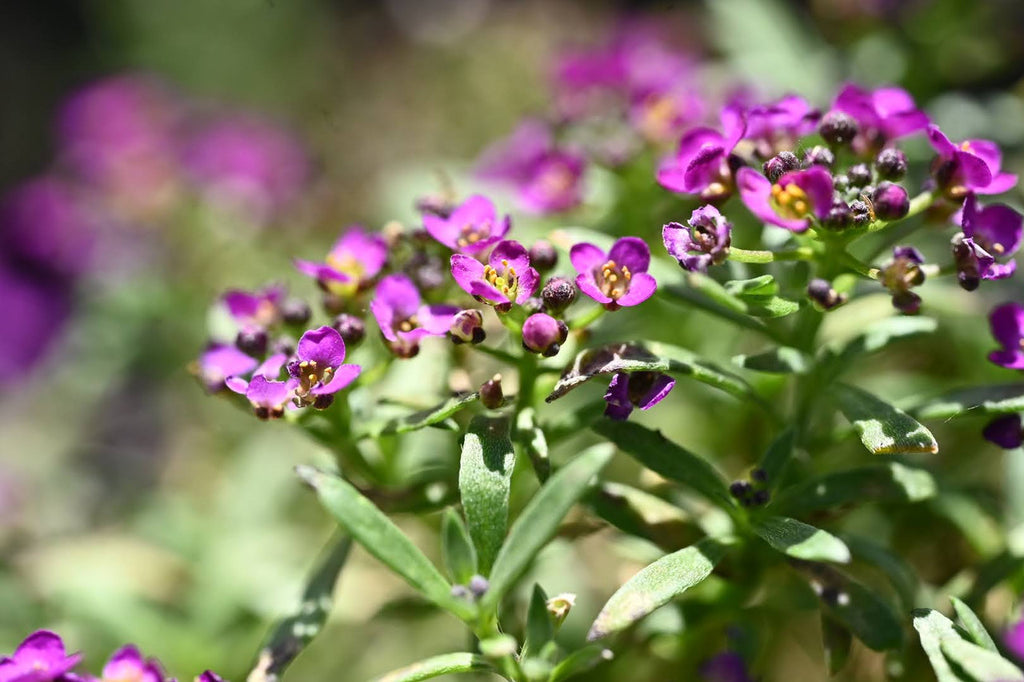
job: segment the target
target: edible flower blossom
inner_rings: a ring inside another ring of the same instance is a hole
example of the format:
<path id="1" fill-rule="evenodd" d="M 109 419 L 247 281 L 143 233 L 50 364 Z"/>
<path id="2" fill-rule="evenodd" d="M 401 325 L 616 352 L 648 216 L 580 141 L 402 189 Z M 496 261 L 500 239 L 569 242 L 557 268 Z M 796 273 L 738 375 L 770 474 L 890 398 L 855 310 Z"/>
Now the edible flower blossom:
<path id="1" fill-rule="evenodd" d="M 674 142 L 690 126 L 703 118 L 705 111 L 705 102 L 697 90 L 686 82 L 661 89 L 654 89 L 634 98 L 629 110 L 629 119 L 634 128 L 647 139 L 655 143 L 663 143 Z"/>
<path id="2" fill-rule="evenodd" d="M 160 665 L 155 659 L 145 659 L 134 645 L 129 644 L 116 651 L 109 659 L 104 667 L 100 678 L 86 677 L 87 682 L 165 682 L 166 678 Z"/>
<path id="3" fill-rule="evenodd" d="M 196 374 L 208 391 L 212 393 L 224 388 L 227 378 L 246 375 L 259 365 L 256 360 L 232 345 L 220 344 L 212 344 L 198 359 L 196 365 Z"/>
<path id="4" fill-rule="evenodd" d="M 681 139 L 675 156 L 662 162 L 657 172 L 657 182 L 671 191 L 694 194 L 700 194 L 703 199 L 708 200 L 727 197 L 733 189 L 732 170 L 730 166 L 730 156 L 745 133 L 746 123 L 741 107 L 737 105 L 728 105 L 721 111 L 721 132 L 710 128 L 700 127 L 687 132 Z"/>
<path id="5" fill-rule="evenodd" d="M 969 193 L 986 194 L 997 194 L 1007 191 L 1017 183 L 1017 175 L 1001 172 L 1002 154 L 997 144 L 988 140 L 978 139 L 967 140 L 956 145 L 947 138 L 936 125 L 930 125 L 927 130 L 929 140 L 938 155 L 933 163 L 932 171 L 940 188 L 950 197 L 958 199 Z"/>
<path id="6" fill-rule="evenodd" d="M 782 151 L 796 149 L 798 140 L 814 131 L 822 114 L 803 98 L 795 95 L 788 95 L 773 103 L 751 107 L 747 112 L 747 123 L 743 141 L 752 143 L 756 154 L 762 158 L 767 159 Z"/>
<path id="7" fill-rule="evenodd" d="M 1024 369 L 1024 306 L 1011 302 L 999 306 L 992 310 L 989 316 L 990 327 L 993 336 L 1002 348 L 989 354 L 988 359 L 995 364 L 1010 369 Z"/>
<path id="8" fill-rule="evenodd" d="M 838 94 L 833 104 L 833 110 L 844 112 L 850 116 L 858 123 L 859 131 L 853 141 L 854 149 L 859 153 L 872 155 L 882 148 L 888 141 L 925 129 L 929 123 L 927 115 L 918 109 L 913 99 L 905 90 L 895 87 L 883 87 L 870 92 L 852 84 L 847 84 Z"/>
<path id="9" fill-rule="evenodd" d="M 833 182 L 830 173 L 819 165 L 807 169 L 784 173 L 774 184 L 760 173 L 751 168 L 741 168 L 737 175 L 737 182 L 742 200 L 749 210 L 764 222 L 786 228 L 795 232 L 804 232 L 810 225 L 812 219 L 823 220 L 828 214 L 832 206 Z"/>
<path id="10" fill-rule="evenodd" d="M 752 682 L 746 663 L 740 654 L 733 652 L 722 652 L 703 663 L 700 668 L 701 680 L 705 682 Z"/>
<path id="11" fill-rule="evenodd" d="M 419 341 L 427 336 L 443 336 L 447 333 L 460 309 L 455 306 L 425 304 L 412 281 L 406 275 L 394 274 L 382 279 L 376 287 L 376 296 L 370 304 L 370 309 L 392 351 L 401 357 L 413 357 L 418 351 Z"/>
<path id="12" fill-rule="evenodd" d="M 240 328 L 255 328 L 266 329 L 275 325 L 281 318 L 280 306 L 283 301 L 285 293 L 284 288 L 280 286 L 271 286 L 259 291 L 251 292 L 240 290 L 229 290 L 223 294 L 222 299 L 229 313 Z"/>
<path id="13" fill-rule="evenodd" d="M 604 398 L 607 403 L 604 415 L 614 420 L 622 421 L 627 419 L 635 407 L 645 410 L 649 409 L 665 398 L 671 391 L 676 381 L 670 376 L 656 372 L 635 372 L 631 374 L 620 372 L 613 375 Z"/>
<path id="14" fill-rule="evenodd" d="M 955 235 L 952 241 L 953 253 L 961 286 L 968 290 L 976 289 L 980 280 L 1004 279 L 1012 275 L 1017 267 L 1014 260 L 1004 263 L 997 262 L 997 257 L 1004 258 L 1013 255 L 1020 246 L 1024 229 L 1024 217 L 1008 206 L 1001 204 L 979 207 L 975 196 L 971 193 L 965 201 L 962 216 L 962 233 Z"/>
<path id="15" fill-rule="evenodd" d="M 1003 637 L 1003 641 L 1007 648 L 1019 659 L 1024 659 L 1024 619 L 1020 619 L 1006 630 Z"/>
<path id="16" fill-rule="evenodd" d="M 361 226 L 355 225 L 348 228 L 334 244 L 328 254 L 323 264 L 301 259 L 294 259 L 295 266 L 300 272 L 316 279 L 318 283 L 324 290 L 339 296 L 349 296 L 367 287 L 382 269 L 387 259 L 387 244 L 383 236 L 375 233 L 368 233 Z"/>
<path id="17" fill-rule="evenodd" d="M 1004 449 L 1017 449 L 1024 443 L 1024 427 L 1020 414 L 1010 414 L 997 417 L 985 426 L 982 432 L 983 438 Z"/>
<path id="18" fill-rule="evenodd" d="M 299 340 L 296 350 L 296 358 L 287 364 L 288 372 L 293 381 L 294 398 L 297 405 L 320 407 L 331 400 L 330 396 L 349 385 L 359 374 L 361 370 L 360 366 L 343 364 L 346 354 L 345 344 L 339 332 L 331 326 L 323 326 L 317 329 L 306 331 Z M 280 391 L 278 387 L 273 387 L 270 391 Z"/>
<path id="19" fill-rule="evenodd" d="M 276 378 L 287 360 L 285 353 L 276 353 L 267 358 L 262 364 L 253 371 L 252 379 L 248 381 L 239 376 L 233 376 L 224 380 L 227 388 L 236 393 L 243 395 L 250 403 L 257 417 L 263 419 L 278 418 L 283 415 L 285 407 L 294 396 L 294 391 L 297 380 L 277 381 Z"/>
<path id="20" fill-rule="evenodd" d="M 209 670 L 205 671 L 195 679 L 195 682 L 226 682 L 222 677 L 212 671 Z"/>
<path id="21" fill-rule="evenodd" d="M 67 655 L 62 639 L 55 633 L 45 630 L 39 630 L 28 636 L 18 647 L 12 655 L 0 658 L 0 682 L 53 682 L 60 679 L 79 663 L 82 654 Z"/>
<path id="22" fill-rule="evenodd" d="M 578 274 L 576 284 L 579 289 L 609 310 L 615 310 L 624 306 L 634 306 L 648 299 L 656 290 L 656 279 L 647 272 L 650 261 L 650 249 L 642 239 L 635 237 L 623 237 L 616 241 L 607 254 L 597 246 L 585 242 L 574 245 L 570 252 L 570 259 Z"/>
<path id="23" fill-rule="evenodd" d="M 441 243 L 458 252 L 469 253 L 477 253 L 482 251 L 501 240 L 511 227 L 510 217 L 506 216 L 499 220 L 495 207 L 492 201 L 480 195 L 473 195 L 452 211 L 447 218 L 428 213 L 423 216 L 424 227 L 429 234 Z"/>
<path id="24" fill-rule="evenodd" d="M 451 272 L 457 284 L 464 290 L 478 300 L 493 305 L 498 309 L 507 311 L 513 304 L 522 304 L 535 293 L 539 280 L 539 273 L 530 264 L 529 253 L 523 245 L 515 241 L 501 241 L 493 250 L 486 265 L 471 257 L 455 253 L 451 258 Z"/>
<path id="25" fill-rule="evenodd" d="M 666 224 L 662 229 L 663 242 L 669 254 L 685 269 L 692 272 L 706 272 L 710 265 L 723 263 L 727 257 L 731 241 L 731 225 L 714 206 L 707 205 L 694 210 L 686 226 L 674 222 Z"/>

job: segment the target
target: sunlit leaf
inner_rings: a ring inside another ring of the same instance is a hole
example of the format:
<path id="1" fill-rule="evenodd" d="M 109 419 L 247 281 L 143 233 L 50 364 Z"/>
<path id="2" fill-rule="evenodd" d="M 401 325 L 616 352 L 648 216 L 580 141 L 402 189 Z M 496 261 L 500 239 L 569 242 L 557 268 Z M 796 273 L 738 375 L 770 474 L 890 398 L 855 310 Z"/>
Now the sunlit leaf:
<path id="1" fill-rule="evenodd" d="M 477 573 L 477 559 L 475 550 L 466 528 L 461 518 L 453 508 L 447 508 L 442 521 L 441 534 L 441 540 L 442 554 L 446 568 L 452 580 L 459 584 L 467 584 L 471 577 Z"/>
<path id="2" fill-rule="evenodd" d="M 951 666 L 942 650 L 941 642 L 945 639 L 957 639 L 962 641 L 962 636 L 951 621 L 940 613 L 931 609 L 916 609 L 912 612 L 913 624 L 919 635 L 921 645 L 927 656 L 934 672 L 939 682 L 972 682 L 971 678 L 963 676 Z"/>
<path id="3" fill-rule="evenodd" d="M 756 297 L 750 296 L 743 299 L 747 306 L 747 310 L 748 314 L 758 317 L 767 318 L 777 318 L 787 316 L 799 311 L 800 307 L 800 303 L 777 296 L 772 296 Z"/>
<path id="4" fill-rule="evenodd" d="M 891 462 L 830 473 L 809 479 L 783 490 L 771 504 L 771 510 L 792 515 L 801 515 L 811 511 L 826 509 L 834 510 L 844 505 L 864 503 L 873 501 L 916 502 L 930 498 L 936 494 L 937 486 L 931 474 L 924 470 L 895 462 Z"/>
<path id="5" fill-rule="evenodd" d="M 702 534 L 696 522 L 680 508 L 656 496 L 636 488 L 615 482 L 607 482 L 602 484 L 586 498 L 598 515 L 626 533 L 647 539 L 666 549 L 674 550 L 696 542 Z"/>
<path id="6" fill-rule="evenodd" d="M 1024 682 L 1024 673 L 1015 665 L 997 653 L 959 637 L 941 637 L 940 642 L 941 651 L 947 659 L 969 675 L 974 680 L 978 682 Z"/>
<path id="7" fill-rule="evenodd" d="M 512 473 L 515 465 L 515 454 L 509 434 L 509 423 L 506 417 L 497 418 L 478 415 L 472 419 L 463 440 L 459 474 L 459 489 L 470 535 L 476 550 L 479 571 L 486 576 L 504 539 L 508 521 L 508 508 Z"/>
<path id="8" fill-rule="evenodd" d="M 826 561 L 838 563 L 848 563 L 851 557 L 849 549 L 841 540 L 828 532 L 790 518 L 775 516 L 771 516 L 753 522 L 753 530 L 774 549 L 794 558 L 810 561 Z"/>
<path id="9" fill-rule="evenodd" d="M 835 386 L 835 392 L 842 412 L 852 424 L 865 447 L 874 454 L 914 454 L 938 452 L 938 443 L 928 429 L 901 410 L 858 388 L 842 384 Z"/>
<path id="10" fill-rule="evenodd" d="M 374 682 L 416 682 L 429 679 L 443 675 L 484 671 L 493 671 L 493 667 L 486 659 L 481 656 L 469 653 L 452 653 L 432 657 L 374 679 Z"/>
<path id="11" fill-rule="evenodd" d="M 772 275 L 763 275 L 754 278 L 743 280 L 734 280 L 725 282 L 724 287 L 727 292 L 735 296 L 741 297 L 750 296 L 766 296 L 778 293 L 778 286 Z"/>
<path id="12" fill-rule="evenodd" d="M 733 363 L 746 369 L 767 373 L 788 374 L 786 373 L 803 374 L 811 368 L 812 363 L 811 359 L 799 350 L 789 347 L 778 347 L 765 352 L 753 355 L 738 355 L 732 358 Z"/>
<path id="13" fill-rule="evenodd" d="M 1010 414 L 1024 412 L 1024 383 L 974 387 L 952 391 L 918 404 L 908 411 L 919 419 L 949 419 L 974 416 L 988 416 Z"/>
<path id="14" fill-rule="evenodd" d="M 958 618 L 960 622 L 974 643 L 988 650 L 998 654 L 998 648 L 979 618 L 969 606 L 961 600 L 955 597 L 951 597 L 951 601 Z"/>
<path id="15" fill-rule="evenodd" d="M 441 424 L 458 412 L 476 402 L 480 398 L 477 392 L 456 395 L 433 407 L 404 416 L 377 423 L 371 422 L 358 432 L 359 437 L 377 437 L 384 435 L 405 433 Z"/>

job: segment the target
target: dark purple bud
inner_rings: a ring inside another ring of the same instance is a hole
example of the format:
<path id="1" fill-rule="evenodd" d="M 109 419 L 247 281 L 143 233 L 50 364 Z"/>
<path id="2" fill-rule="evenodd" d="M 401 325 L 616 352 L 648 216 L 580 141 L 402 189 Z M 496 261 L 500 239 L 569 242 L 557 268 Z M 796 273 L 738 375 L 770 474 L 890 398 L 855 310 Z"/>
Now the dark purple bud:
<path id="1" fill-rule="evenodd" d="M 450 200 L 442 196 L 428 195 L 417 199 L 414 204 L 415 209 L 420 213 L 433 215 L 441 218 L 446 219 L 450 216 L 454 206 Z"/>
<path id="2" fill-rule="evenodd" d="M 870 167 L 864 163 L 860 163 L 854 165 L 849 168 L 846 174 L 848 178 L 850 185 L 854 187 L 863 187 L 869 184 L 872 179 L 872 173 Z"/>
<path id="3" fill-rule="evenodd" d="M 339 332 L 345 344 L 346 348 L 350 349 L 362 342 L 365 337 L 366 331 L 363 319 L 354 315 L 344 313 L 337 316 L 334 321 L 332 327 Z"/>
<path id="4" fill-rule="evenodd" d="M 829 281 L 819 278 L 815 278 L 810 281 L 807 288 L 807 293 L 809 298 L 820 306 L 825 310 L 831 310 L 841 305 L 847 301 L 847 295 L 836 292 Z"/>
<path id="5" fill-rule="evenodd" d="M 835 190 L 842 193 L 849 189 L 850 185 L 849 177 L 845 174 L 836 174 L 833 179 L 833 185 Z"/>
<path id="6" fill-rule="evenodd" d="M 873 219 L 872 210 L 868 203 L 862 200 L 855 200 L 849 204 L 851 215 L 853 225 L 858 227 L 870 223 Z"/>
<path id="7" fill-rule="evenodd" d="M 729 490 L 731 495 L 738 500 L 743 501 L 749 497 L 753 491 L 753 489 L 749 482 L 740 480 L 730 484 Z"/>
<path id="8" fill-rule="evenodd" d="M 283 321 L 289 325 L 301 326 L 306 324 L 311 317 L 311 310 L 308 304 L 300 299 L 289 299 L 282 304 L 280 309 Z"/>
<path id="9" fill-rule="evenodd" d="M 924 261 L 922 254 L 915 248 L 908 246 L 896 246 L 893 251 L 893 260 L 880 270 L 880 281 L 893 295 L 893 306 L 906 314 L 914 314 L 920 309 L 921 298 L 909 291 L 913 287 L 918 286 L 925 281 L 925 272 L 919 267 Z"/>
<path id="10" fill-rule="evenodd" d="M 886 148 L 881 151 L 876 158 L 875 163 L 875 167 L 880 177 L 886 180 L 896 181 L 900 179 L 906 174 L 908 163 L 905 155 L 901 150 L 893 148 Z"/>
<path id="11" fill-rule="evenodd" d="M 552 277 L 545 285 L 542 290 L 541 295 L 544 307 L 549 312 L 557 314 L 562 312 L 575 301 L 577 291 L 575 283 L 568 279 L 563 277 Z"/>
<path id="12" fill-rule="evenodd" d="M 276 354 L 280 353 L 290 357 L 295 352 L 296 346 L 296 342 L 294 338 L 286 336 L 281 336 L 274 341 L 271 347 L 271 351 Z"/>
<path id="13" fill-rule="evenodd" d="M 468 586 L 471 593 L 478 599 L 484 595 L 489 588 L 489 581 L 483 576 L 478 574 L 471 577 Z"/>
<path id="14" fill-rule="evenodd" d="M 791 152 L 787 151 L 783 151 L 770 159 L 763 164 L 763 171 L 766 177 L 774 184 L 784 173 L 800 169 L 800 160 Z"/>
<path id="15" fill-rule="evenodd" d="M 249 355 L 261 356 L 266 352 L 268 345 L 268 336 L 264 329 L 257 327 L 245 327 L 238 332 L 236 339 L 236 347 L 243 352 Z"/>
<path id="16" fill-rule="evenodd" d="M 534 296 L 525 300 L 521 306 L 528 316 L 537 313 L 545 311 L 543 300 L 540 297 Z"/>
<path id="17" fill-rule="evenodd" d="M 875 190 L 872 197 L 872 201 L 876 217 L 882 220 L 896 220 L 906 216 L 909 210 L 909 198 L 906 190 L 900 185 L 887 182 L 883 182 Z"/>
<path id="18" fill-rule="evenodd" d="M 845 113 L 833 110 L 822 117 L 818 130 L 822 138 L 829 144 L 833 146 L 839 146 L 847 144 L 855 137 L 858 131 L 858 124 L 852 117 Z"/>
<path id="19" fill-rule="evenodd" d="M 529 261 L 531 266 L 541 272 L 545 272 L 554 268 L 558 261 L 558 253 L 554 246 L 549 242 L 545 240 L 540 240 L 533 244 L 529 251 Z"/>
<path id="20" fill-rule="evenodd" d="M 764 489 L 754 491 L 751 501 L 751 506 L 763 506 L 768 503 L 770 496 L 769 490 Z"/>
<path id="21" fill-rule="evenodd" d="M 421 291 L 427 291 L 439 288 L 445 283 L 448 275 L 447 264 L 440 258 L 420 251 L 415 253 L 405 267 L 406 272 Z"/>
<path id="22" fill-rule="evenodd" d="M 893 306 L 902 313 L 908 315 L 916 315 L 920 310 L 922 300 L 918 294 L 908 290 L 906 291 L 899 291 L 893 294 L 892 301 Z"/>
<path id="23" fill-rule="evenodd" d="M 835 163 L 835 154 L 828 148 L 820 145 L 811 148 L 805 153 L 804 162 L 804 167 L 821 166 L 830 169 Z"/>
<path id="24" fill-rule="evenodd" d="M 328 408 L 334 401 L 335 395 L 331 393 L 332 394 L 322 394 L 316 395 L 311 406 L 315 409 L 322 410 Z"/>
<path id="25" fill-rule="evenodd" d="M 824 225 L 829 228 L 837 231 L 842 230 L 849 226 L 852 222 L 852 214 L 849 205 L 842 201 L 835 201 L 832 206 L 824 221 Z"/>
<path id="26" fill-rule="evenodd" d="M 1005 449 L 1017 449 L 1024 443 L 1024 428 L 1020 414 L 1011 414 L 998 417 L 987 424 L 984 428 L 982 434 L 985 439 Z"/>
<path id="27" fill-rule="evenodd" d="M 758 467 L 751 471 L 751 478 L 755 481 L 762 483 L 767 482 L 767 472 L 762 468 Z"/>
<path id="28" fill-rule="evenodd" d="M 480 401 L 487 409 L 497 409 L 503 406 L 504 398 L 501 382 L 502 378 L 500 374 L 496 374 L 493 378 L 482 385 L 479 390 Z"/>
<path id="29" fill-rule="evenodd" d="M 483 317 L 481 311 L 474 309 L 465 309 L 456 314 L 449 332 L 450 339 L 456 344 L 468 343 L 475 344 L 481 343 L 486 337 L 483 327 Z"/>
<path id="30" fill-rule="evenodd" d="M 524 323 L 522 331 L 523 346 L 528 350 L 549 357 L 556 355 L 568 336 L 568 328 L 565 323 L 543 313 L 537 313 L 529 317 Z"/>

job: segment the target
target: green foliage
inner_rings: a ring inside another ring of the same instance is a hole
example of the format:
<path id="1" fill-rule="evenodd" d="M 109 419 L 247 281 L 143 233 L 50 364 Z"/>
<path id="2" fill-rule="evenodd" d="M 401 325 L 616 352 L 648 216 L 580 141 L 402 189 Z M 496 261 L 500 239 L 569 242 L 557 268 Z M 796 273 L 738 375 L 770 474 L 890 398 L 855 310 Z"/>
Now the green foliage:
<path id="1" fill-rule="evenodd" d="M 493 418 L 477 416 L 471 422 L 463 441 L 459 477 L 459 488 L 470 535 L 478 558 L 479 570 L 486 576 L 504 539 L 508 520 L 508 507 L 512 473 L 515 465 L 515 455 L 509 433 L 509 424 L 507 418 Z"/>

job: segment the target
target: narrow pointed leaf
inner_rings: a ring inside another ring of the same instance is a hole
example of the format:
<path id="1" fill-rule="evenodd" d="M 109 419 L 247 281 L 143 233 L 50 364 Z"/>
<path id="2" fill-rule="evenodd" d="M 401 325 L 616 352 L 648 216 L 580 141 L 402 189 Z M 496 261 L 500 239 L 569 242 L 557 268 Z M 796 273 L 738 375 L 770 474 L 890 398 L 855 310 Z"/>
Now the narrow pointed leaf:
<path id="1" fill-rule="evenodd" d="M 800 310 L 800 303 L 777 296 L 770 296 L 758 297 L 750 296 L 744 298 L 748 308 L 748 314 L 756 317 L 767 318 L 778 318 L 788 316 Z"/>
<path id="2" fill-rule="evenodd" d="M 547 606 L 547 596 L 540 585 L 535 585 L 527 613 L 526 636 L 521 657 L 535 656 L 540 652 L 543 646 L 553 639 L 555 630 L 553 621 Z"/>
<path id="3" fill-rule="evenodd" d="M 448 574 L 454 582 L 463 585 L 467 584 L 471 577 L 478 572 L 476 554 L 467 530 L 461 518 L 455 510 L 449 507 L 445 512 L 442 522 L 441 539 L 442 554 Z"/>
<path id="4" fill-rule="evenodd" d="M 337 476 L 304 465 L 296 468 L 300 477 L 315 490 L 322 504 L 349 534 L 371 554 L 390 568 L 429 600 L 463 618 L 473 617 L 474 610 L 470 605 L 451 596 L 451 586 L 427 558 L 394 523 L 352 485 Z"/>
<path id="5" fill-rule="evenodd" d="M 479 571 L 486 576 L 505 537 L 508 520 L 508 508 L 512 473 L 515 465 L 515 454 L 509 434 L 509 423 L 507 418 L 493 418 L 480 415 L 473 418 L 463 441 L 459 474 L 459 488 L 468 527 L 477 554 Z"/>
<path id="6" fill-rule="evenodd" d="M 938 325 L 936 320 L 920 316 L 893 316 L 878 321 L 868 326 L 865 330 L 848 341 L 836 351 L 836 355 L 843 361 L 857 355 L 874 352 L 883 348 L 895 341 L 936 331 Z"/>
<path id="7" fill-rule="evenodd" d="M 519 412 L 517 418 L 515 440 L 523 447 L 540 482 L 546 481 L 550 474 L 551 465 L 549 457 L 549 449 L 545 432 L 537 425 L 535 412 L 533 408 L 525 408 Z"/>
<path id="8" fill-rule="evenodd" d="M 602 484 L 588 495 L 587 501 L 599 516 L 624 532 L 650 540 L 664 549 L 671 551 L 693 544 L 703 535 L 695 520 L 680 508 L 652 494 L 620 483 L 608 482 Z"/>
<path id="9" fill-rule="evenodd" d="M 848 660 L 853 636 L 847 628 L 826 614 L 822 614 L 821 620 L 823 644 L 826 663 L 830 675 L 834 676 L 840 672 Z"/>
<path id="10" fill-rule="evenodd" d="M 644 568 L 618 589 L 601 610 L 587 636 L 588 641 L 593 641 L 623 630 L 665 604 L 673 598 L 708 577 L 724 553 L 724 545 L 711 539 L 705 539 L 697 544 L 665 556 Z"/>
<path id="11" fill-rule="evenodd" d="M 1024 412 L 1024 383 L 1010 384 L 959 389 L 921 402 L 909 410 L 916 418 L 942 420 L 973 416 L 989 416 L 1011 414 Z"/>
<path id="12" fill-rule="evenodd" d="M 941 642 L 945 639 L 958 639 L 962 640 L 962 636 L 951 621 L 939 612 L 929 609 L 917 609 L 912 612 L 913 618 L 913 626 L 918 633 L 922 647 L 926 654 L 939 682 L 972 682 L 970 678 L 961 676 L 949 663 L 942 649 Z"/>
<path id="13" fill-rule="evenodd" d="M 838 538 L 827 532 L 791 518 L 771 516 L 754 522 L 753 529 L 763 539 L 776 550 L 794 558 L 809 561 L 825 561 L 837 563 L 849 563 L 851 556 L 848 547 Z"/>
<path id="14" fill-rule="evenodd" d="M 962 625 L 974 643 L 997 654 L 999 653 L 996 645 L 979 618 L 969 606 L 961 600 L 955 597 L 950 597 L 955 611 Z"/>
<path id="15" fill-rule="evenodd" d="M 885 574 L 895 590 L 900 600 L 901 607 L 906 611 L 910 611 L 916 601 L 916 597 L 919 585 L 919 579 L 916 572 L 903 558 L 880 543 L 859 536 L 844 534 L 841 539 L 846 543 L 855 559 L 872 565 Z"/>
<path id="16" fill-rule="evenodd" d="M 810 479 L 785 489 L 771 504 L 772 511 L 797 516 L 813 511 L 827 509 L 834 510 L 845 505 L 876 501 L 913 503 L 934 497 L 937 487 L 933 477 L 927 471 L 895 462 L 882 464 L 835 472 Z"/>
<path id="17" fill-rule="evenodd" d="M 490 576 L 490 585 L 480 602 L 481 608 L 486 612 L 494 608 L 503 596 L 528 567 L 531 561 L 555 533 L 560 523 L 569 510 L 583 495 L 591 485 L 594 478 L 610 460 L 615 451 L 604 443 L 587 449 L 553 475 L 536 493 L 513 524 L 505 541 L 495 560 Z"/>
<path id="18" fill-rule="evenodd" d="M 839 384 L 835 389 L 841 411 L 852 424 L 865 448 L 874 454 L 914 454 L 938 452 L 938 445 L 934 437 L 928 429 L 901 410 L 860 389 L 847 385 Z"/>
<path id="19" fill-rule="evenodd" d="M 598 665 L 612 660 L 615 656 L 611 650 L 600 645 L 590 645 L 577 650 L 568 656 L 556 666 L 550 677 L 550 682 L 560 682 L 590 671 Z"/>
<path id="20" fill-rule="evenodd" d="M 725 290 L 731 294 L 739 297 L 772 295 L 778 293 L 778 286 L 772 275 L 763 275 L 752 279 L 728 281 L 724 283 Z"/>
<path id="21" fill-rule="evenodd" d="M 898 648 L 902 645 L 903 633 L 901 618 L 881 595 L 828 564 L 813 563 L 801 563 L 796 567 L 808 575 L 812 587 L 819 596 L 821 606 L 827 615 L 840 623 L 869 648 L 878 651 Z"/>
<path id="22" fill-rule="evenodd" d="M 733 363 L 746 369 L 765 373 L 786 374 L 804 374 L 811 368 L 812 360 L 802 352 L 794 348 L 782 346 L 762 353 L 751 355 L 739 355 L 732 358 Z"/>
<path id="23" fill-rule="evenodd" d="M 481 656 L 469 653 L 452 653 L 432 657 L 374 679 L 374 682 L 416 682 L 450 674 L 467 673 L 481 671 L 494 671 L 493 667 L 486 659 Z"/>
<path id="24" fill-rule="evenodd" d="M 724 478 L 705 460 L 667 439 L 662 434 L 635 423 L 604 420 L 594 425 L 593 430 L 613 443 L 648 468 L 665 477 L 686 485 L 727 510 L 735 506 Z"/>
<path id="25" fill-rule="evenodd" d="M 977 682 L 1024 682 L 1024 673 L 1015 665 L 1000 655 L 974 643 L 958 637 L 945 637 L 940 639 L 941 652 L 952 662 Z"/>
<path id="26" fill-rule="evenodd" d="M 764 472 L 765 484 L 769 491 L 777 489 L 780 481 L 784 475 L 786 467 L 793 455 L 795 448 L 795 432 L 794 428 L 788 428 L 777 436 L 768 449 L 761 461 L 760 469 Z"/>
<path id="27" fill-rule="evenodd" d="M 394 418 L 382 423 L 370 423 L 358 436 L 365 437 L 377 437 L 381 435 L 400 434 L 417 430 L 430 426 L 440 425 L 458 412 L 476 402 L 479 398 L 479 393 L 474 392 L 455 395 L 435 406 L 401 417 Z"/>

